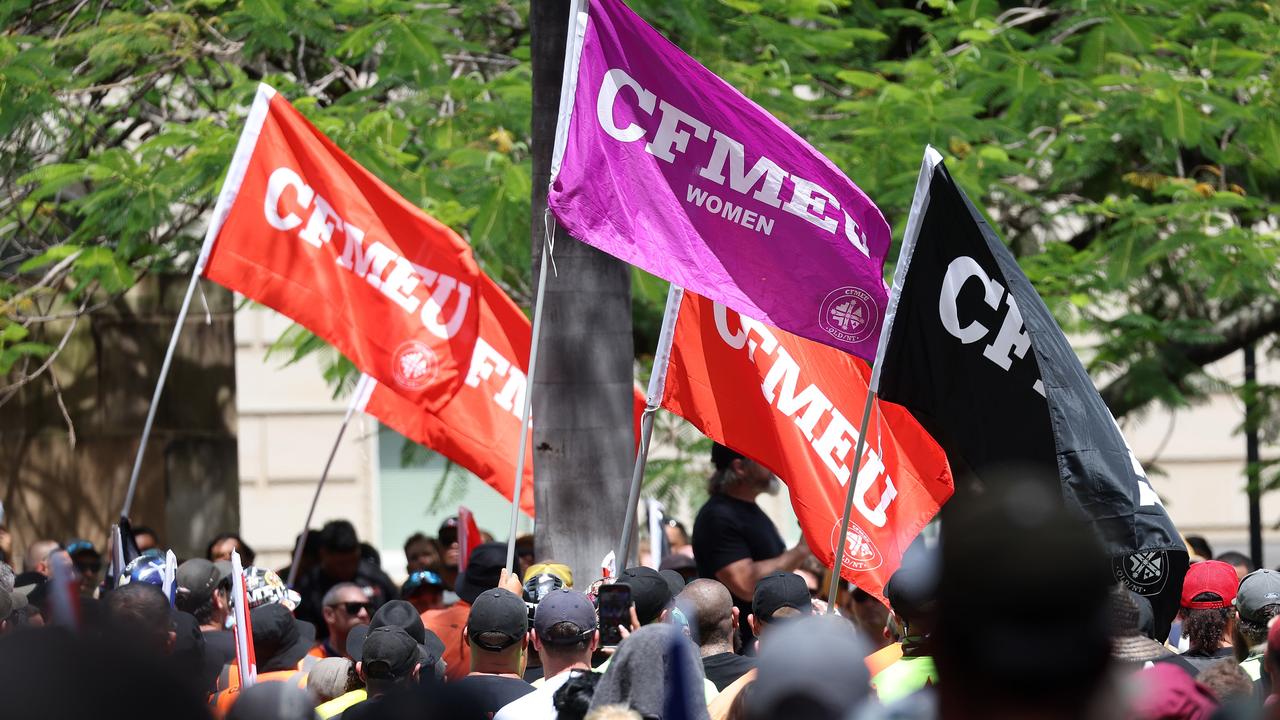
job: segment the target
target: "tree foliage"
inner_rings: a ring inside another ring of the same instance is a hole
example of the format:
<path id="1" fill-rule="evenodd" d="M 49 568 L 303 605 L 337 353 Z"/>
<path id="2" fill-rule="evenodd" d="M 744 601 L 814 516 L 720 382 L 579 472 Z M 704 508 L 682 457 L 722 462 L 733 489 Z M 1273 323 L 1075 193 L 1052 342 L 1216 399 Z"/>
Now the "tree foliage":
<path id="1" fill-rule="evenodd" d="M 1224 386 L 1203 368 L 1252 342 L 1273 353 L 1280 322 L 1276 220 L 1280 173 L 1277 6 L 1248 0 L 1074 0 L 1061 2 L 800 0 L 631 0 L 634 8 L 688 52 L 781 118 L 828 155 L 877 201 L 900 237 L 924 143 L 937 146 L 968 193 L 984 206 L 1065 328 L 1085 339 L 1089 366 L 1118 416 L 1158 402 L 1177 406 Z M 87 311 L 127 289 L 146 273 L 187 270 L 257 81 L 269 81 L 347 151 L 415 203 L 466 234 L 486 269 L 526 304 L 529 285 L 529 82 L 527 2 L 420 3 L 395 0 L 230 0 L 60 2 L 17 0 L 0 8 L 0 309 L 0 369 L 8 379 L 0 401 L 18 385 L 37 378 L 61 338 L 46 321 Z M 637 348 L 653 348 L 665 287 L 652 278 L 636 276 Z M 1280 391 L 1251 387 L 1263 408 L 1255 419 L 1274 440 L 1280 418 Z M 297 331 L 282 342 L 289 353 L 317 345 Z"/>

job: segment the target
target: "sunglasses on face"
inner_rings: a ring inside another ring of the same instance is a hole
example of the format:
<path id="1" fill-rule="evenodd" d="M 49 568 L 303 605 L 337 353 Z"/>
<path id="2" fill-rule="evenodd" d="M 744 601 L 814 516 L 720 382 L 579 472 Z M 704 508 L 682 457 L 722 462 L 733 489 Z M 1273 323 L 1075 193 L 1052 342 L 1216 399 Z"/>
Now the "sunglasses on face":
<path id="1" fill-rule="evenodd" d="M 371 605 L 367 602 L 340 602 L 329 606 L 336 608 L 343 608 L 347 614 L 353 616 L 358 615 L 361 610 L 371 612 Z"/>

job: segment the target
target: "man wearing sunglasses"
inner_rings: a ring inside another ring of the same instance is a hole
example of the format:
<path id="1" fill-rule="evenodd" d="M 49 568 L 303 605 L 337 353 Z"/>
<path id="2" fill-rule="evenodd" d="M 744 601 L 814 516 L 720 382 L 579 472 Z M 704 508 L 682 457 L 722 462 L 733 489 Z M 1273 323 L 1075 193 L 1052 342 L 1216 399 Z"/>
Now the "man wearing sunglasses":
<path id="1" fill-rule="evenodd" d="M 354 583 L 345 582 L 334 585 L 323 597 L 322 613 L 328 632 L 327 637 L 313 646 L 308 654 L 317 658 L 345 657 L 348 634 L 353 628 L 370 623 L 372 613 L 370 601 L 364 590 Z"/>

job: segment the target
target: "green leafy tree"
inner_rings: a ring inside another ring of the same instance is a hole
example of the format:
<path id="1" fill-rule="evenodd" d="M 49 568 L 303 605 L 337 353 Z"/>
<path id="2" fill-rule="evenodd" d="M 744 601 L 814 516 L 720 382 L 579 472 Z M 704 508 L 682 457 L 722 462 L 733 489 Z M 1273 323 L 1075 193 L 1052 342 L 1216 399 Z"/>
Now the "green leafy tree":
<path id="1" fill-rule="evenodd" d="M 984 206 L 1065 328 L 1083 338 L 1086 359 L 1114 413 L 1124 415 L 1158 403 L 1180 407 L 1226 386 L 1204 368 L 1251 343 L 1274 356 L 1280 321 L 1276 219 L 1280 181 L 1279 8 L 1273 3 L 1226 0 L 1072 0 L 1063 2 L 800 0 L 631 0 L 635 9 L 692 55 L 780 117 L 829 156 L 877 201 L 900 236 L 924 143 L 937 146 L 966 190 Z M 0 369 L 6 376 L 0 403 L 42 374 L 56 353 L 67 318 L 90 312 L 149 273 L 187 270 L 256 81 L 270 81 L 336 142 L 415 203 L 466 234 L 486 268 L 523 303 L 529 302 L 530 88 L 527 2 L 418 3 L 387 0 L 50 3 L 18 0 L 0 8 L 0 174 Z M 634 284 L 637 349 L 647 353 L 655 344 L 665 284 L 639 275 Z M 1246 389 L 1260 402 L 1255 423 L 1274 441 L 1280 421 L 1280 390 L 1264 385 Z M 289 353 L 318 347 L 304 332 L 292 332 L 281 343 Z M 351 371 L 335 359 L 334 380 Z"/>

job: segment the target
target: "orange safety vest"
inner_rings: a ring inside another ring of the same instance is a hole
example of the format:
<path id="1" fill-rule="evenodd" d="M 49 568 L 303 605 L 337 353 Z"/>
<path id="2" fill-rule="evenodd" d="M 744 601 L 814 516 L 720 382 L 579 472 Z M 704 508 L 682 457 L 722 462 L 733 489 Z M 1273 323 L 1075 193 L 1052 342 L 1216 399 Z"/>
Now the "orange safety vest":
<path id="1" fill-rule="evenodd" d="M 218 677 L 215 692 L 239 688 L 240 682 L 238 664 L 234 662 L 224 666 Z M 296 666 L 297 670 L 307 673 L 323 658 L 307 655 L 302 658 Z"/>
<path id="2" fill-rule="evenodd" d="M 224 718 L 234 704 L 240 691 L 238 679 L 235 687 L 219 691 L 210 697 L 209 703 L 213 717 L 218 720 Z M 271 682 L 289 682 L 301 689 L 305 689 L 307 685 L 308 673 L 300 670 L 284 670 L 258 674 L 256 683 Z"/>

